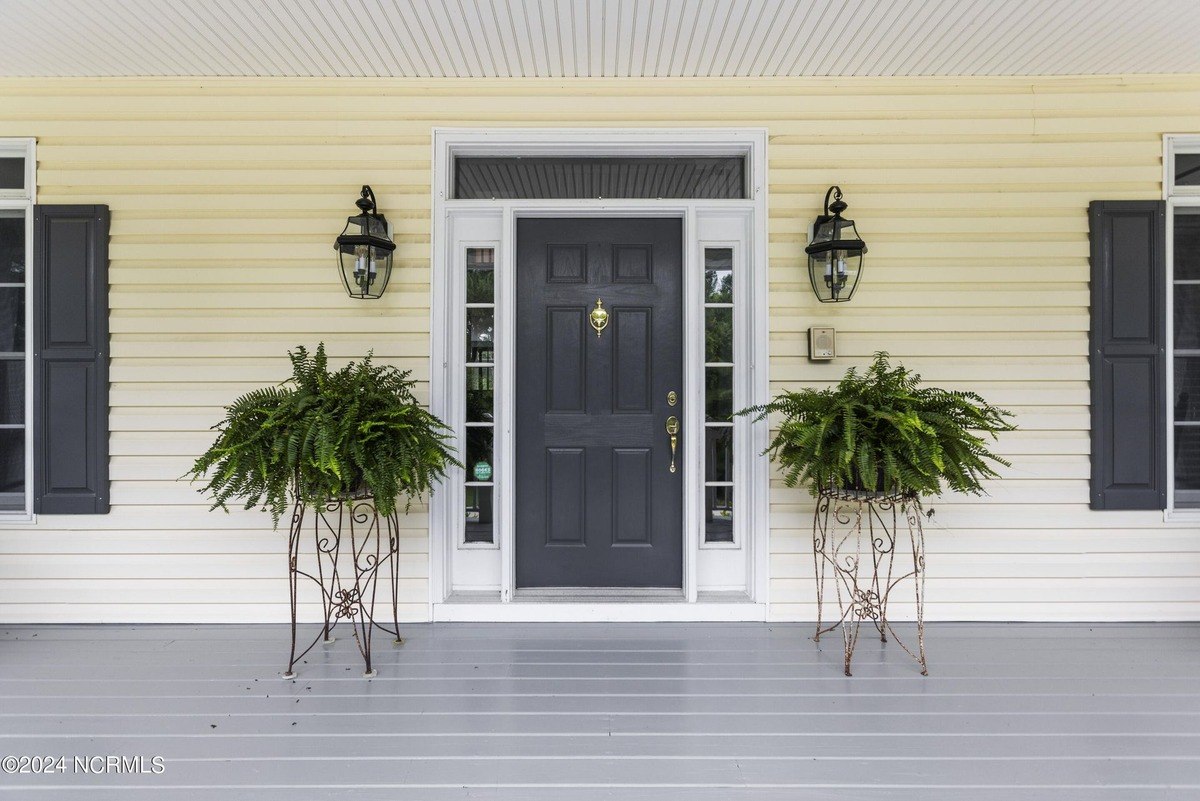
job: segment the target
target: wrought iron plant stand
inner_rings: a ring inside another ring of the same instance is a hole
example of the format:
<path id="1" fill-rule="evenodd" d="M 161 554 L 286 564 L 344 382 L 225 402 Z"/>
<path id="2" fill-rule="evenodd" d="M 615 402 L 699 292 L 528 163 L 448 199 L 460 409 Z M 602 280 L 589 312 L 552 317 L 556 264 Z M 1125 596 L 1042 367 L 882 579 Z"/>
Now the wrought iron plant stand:
<path id="1" fill-rule="evenodd" d="M 822 490 L 818 495 L 813 524 L 814 563 L 817 583 L 817 629 L 814 639 L 819 642 L 821 635 L 841 626 L 843 639 L 846 677 L 851 675 L 851 662 L 863 623 L 868 620 L 886 644 L 889 636 L 919 663 L 922 675 L 928 675 L 924 644 L 923 612 L 925 571 L 924 539 L 920 498 L 914 494 L 891 495 L 853 490 Z M 916 652 L 909 648 L 896 633 L 888 618 L 888 603 L 892 593 L 905 579 L 912 579 L 915 588 Z M 829 626 L 822 627 L 826 578 L 833 582 L 841 616 Z"/>
<path id="2" fill-rule="evenodd" d="M 376 676 L 371 657 L 372 634 L 376 628 L 392 636 L 394 644 L 401 645 L 398 620 L 398 513 L 380 515 L 371 496 L 359 495 L 326 503 L 308 515 L 305 504 L 295 504 L 289 535 L 289 582 L 291 625 L 291 653 L 285 679 L 296 678 L 295 665 L 319 643 L 333 644 L 333 630 L 341 622 L 348 622 L 365 665 L 364 677 Z M 304 584 L 301 579 L 311 580 L 320 590 L 324 625 L 312 642 L 298 652 L 297 637 L 297 614 L 299 590 Z M 375 609 L 381 573 L 386 572 L 384 592 L 390 595 L 392 629 L 375 619 Z M 306 526 L 310 530 L 314 549 L 315 573 L 300 563 Z"/>

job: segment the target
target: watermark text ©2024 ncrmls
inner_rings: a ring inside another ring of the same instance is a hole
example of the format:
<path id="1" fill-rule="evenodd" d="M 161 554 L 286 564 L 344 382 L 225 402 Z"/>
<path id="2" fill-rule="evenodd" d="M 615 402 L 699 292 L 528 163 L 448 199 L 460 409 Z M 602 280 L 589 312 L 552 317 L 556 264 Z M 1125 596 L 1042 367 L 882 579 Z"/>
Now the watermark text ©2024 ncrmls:
<path id="1" fill-rule="evenodd" d="M 127 756 L 111 755 L 67 756 L 41 755 L 36 756 L 8 755 L 0 759 L 0 770 L 7 775 L 20 774 L 28 775 L 45 774 L 72 774 L 117 775 L 140 774 L 158 775 L 165 772 L 165 759 L 161 756 Z"/>

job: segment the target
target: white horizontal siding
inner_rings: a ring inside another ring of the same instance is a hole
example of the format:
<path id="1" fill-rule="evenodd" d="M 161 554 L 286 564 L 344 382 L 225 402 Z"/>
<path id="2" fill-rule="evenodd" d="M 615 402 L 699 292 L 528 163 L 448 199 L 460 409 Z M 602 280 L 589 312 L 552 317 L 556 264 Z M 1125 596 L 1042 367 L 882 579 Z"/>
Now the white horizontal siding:
<path id="1" fill-rule="evenodd" d="M 0 81 L 0 136 L 37 136 L 41 201 L 107 203 L 112 207 L 112 514 L 96 517 L 42 517 L 36 526 L 0 528 L 0 620 L 277 621 L 287 617 L 282 532 L 270 532 L 268 517 L 254 512 L 214 513 L 179 476 L 209 440 L 221 406 L 248 389 L 286 377 L 288 347 L 325 341 L 336 359 L 356 358 L 372 347 L 380 358 L 412 370 L 425 398 L 429 347 L 430 132 L 433 125 L 765 125 L 770 133 L 771 388 L 827 383 L 884 348 L 940 385 L 973 390 L 1014 411 L 1021 428 L 996 446 L 1013 462 L 985 499 L 949 497 L 937 502 L 929 536 L 929 618 L 1180 619 L 1200 617 L 1200 531 L 1148 513 L 1088 510 L 1087 201 L 1160 197 L 1161 133 L 1200 130 L 1200 77 L 1104 79 L 408 82 L 398 81 Z M 802 268 L 805 232 L 829 183 L 840 183 L 871 249 L 860 294 L 843 308 L 817 305 Z M 368 305 L 348 300 L 337 282 L 330 250 L 361 184 L 371 183 L 398 235 L 397 268 L 385 299 Z M 771 602 L 777 619 L 812 619 L 811 508 L 806 495 L 774 482 L 771 497 Z M 402 614 L 409 620 L 427 616 L 427 520 L 423 506 L 402 520 Z M 816 323 L 836 326 L 840 358 L 830 365 L 807 362 L 804 331 Z"/>

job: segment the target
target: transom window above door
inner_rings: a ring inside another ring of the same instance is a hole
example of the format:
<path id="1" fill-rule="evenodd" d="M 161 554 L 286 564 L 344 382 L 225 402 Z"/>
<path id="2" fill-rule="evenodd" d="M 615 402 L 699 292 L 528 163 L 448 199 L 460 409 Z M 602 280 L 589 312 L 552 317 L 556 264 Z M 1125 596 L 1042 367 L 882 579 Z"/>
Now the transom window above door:
<path id="1" fill-rule="evenodd" d="M 747 199 L 747 173 L 745 155 L 731 156 L 645 157 L 458 157 L 454 159 L 454 200 L 528 199 Z"/>

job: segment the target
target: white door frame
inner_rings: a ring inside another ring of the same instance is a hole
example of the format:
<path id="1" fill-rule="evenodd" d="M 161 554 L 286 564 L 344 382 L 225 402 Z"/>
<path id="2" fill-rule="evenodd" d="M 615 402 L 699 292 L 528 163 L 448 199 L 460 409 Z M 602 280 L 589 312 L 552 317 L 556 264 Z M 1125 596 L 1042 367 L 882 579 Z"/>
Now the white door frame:
<path id="1" fill-rule="evenodd" d="M 464 401 L 457 370 L 465 345 L 459 323 L 460 280 L 457 275 L 462 245 L 496 247 L 495 454 L 495 543 L 483 546 L 462 544 L 457 533 L 462 513 L 462 476 L 454 472 L 430 501 L 430 618 L 438 620 L 761 620 L 767 617 L 769 533 L 767 461 L 758 457 L 768 440 L 767 425 L 738 417 L 736 475 L 738 490 L 734 545 L 701 542 L 703 411 L 698 403 L 686 403 L 684 414 L 683 468 L 685 485 L 683 596 L 674 600 L 641 598 L 635 590 L 615 599 L 584 592 L 574 598 L 523 597 L 514 592 L 515 552 L 513 493 L 513 367 L 515 226 L 517 217 L 662 216 L 681 218 L 684 224 L 685 402 L 703 388 L 703 308 L 700 301 L 703 247 L 735 246 L 743 266 L 735 271 L 735 330 L 743 331 L 734 393 L 749 403 L 765 403 L 768 393 L 766 130 L 762 129 L 433 129 L 430 408 L 457 430 Z M 458 156 L 681 156 L 746 155 L 750 195 L 742 200 L 452 200 L 453 160 Z M 736 592 L 727 592 L 719 564 L 737 564 Z M 452 570 L 497 577 L 499 582 L 454 581 Z"/>

